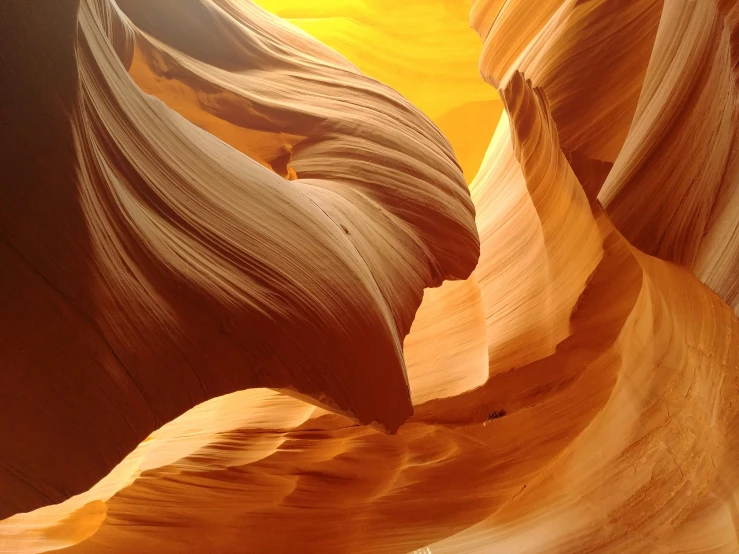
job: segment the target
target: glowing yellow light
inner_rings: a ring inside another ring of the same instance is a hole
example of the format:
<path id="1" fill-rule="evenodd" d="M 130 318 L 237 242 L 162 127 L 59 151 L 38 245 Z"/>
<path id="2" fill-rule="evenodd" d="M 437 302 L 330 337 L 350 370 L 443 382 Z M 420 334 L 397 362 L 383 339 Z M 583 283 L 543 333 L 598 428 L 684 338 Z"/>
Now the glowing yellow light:
<path id="1" fill-rule="evenodd" d="M 481 79 L 477 66 L 482 43 L 469 24 L 470 0 L 336 0 L 256 0 L 257 4 L 294 24 L 343 55 L 368 75 L 381 81 L 397 90 L 428 115 L 448 137 L 469 183 L 476 174 L 502 109 L 502 105 L 494 89 Z"/>

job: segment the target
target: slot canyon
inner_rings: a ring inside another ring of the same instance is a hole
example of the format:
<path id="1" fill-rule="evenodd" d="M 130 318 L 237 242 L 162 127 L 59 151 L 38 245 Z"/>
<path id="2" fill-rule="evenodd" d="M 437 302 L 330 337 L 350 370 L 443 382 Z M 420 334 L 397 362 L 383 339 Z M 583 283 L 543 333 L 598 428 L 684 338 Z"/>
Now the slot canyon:
<path id="1" fill-rule="evenodd" d="M 0 554 L 140 554 L 300 553 L 332 554 L 739 554 L 739 0 L 0 0 Z"/>

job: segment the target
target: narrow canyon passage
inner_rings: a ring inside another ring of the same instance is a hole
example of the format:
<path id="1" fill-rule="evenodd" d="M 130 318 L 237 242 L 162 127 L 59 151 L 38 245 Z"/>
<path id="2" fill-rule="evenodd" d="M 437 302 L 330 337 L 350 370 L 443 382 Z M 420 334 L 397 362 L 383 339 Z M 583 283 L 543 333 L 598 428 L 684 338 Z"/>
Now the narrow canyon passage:
<path id="1" fill-rule="evenodd" d="M 0 201 L 0 362 L 0 553 L 378 553 L 739 553 L 739 198 L 736 165 L 738 4 L 733 0 L 408 0 L 158 0 L 73 0 L 32 2 L 9 0 L 0 9 L 3 105 Z"/>

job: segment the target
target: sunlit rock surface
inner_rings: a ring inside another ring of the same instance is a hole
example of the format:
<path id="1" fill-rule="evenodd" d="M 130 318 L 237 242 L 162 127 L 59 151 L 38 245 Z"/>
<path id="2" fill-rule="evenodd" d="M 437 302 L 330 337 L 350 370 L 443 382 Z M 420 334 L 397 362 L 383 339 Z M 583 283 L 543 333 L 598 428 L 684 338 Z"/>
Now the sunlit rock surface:
<path id="1" fill-rule="evenodd" d="M 733 2 L 628 0 L 335 2 L 261 1 L 284 22 L 243 0 L 83 0 L 43 11 L 13 0 L 3 10 L 24 23 L 12 29 L 18 45 L 2 44 L 26 90 L 15 101 L 2 173 L 15 179 L 2 186 L 3 316 L 2 430 L 0 552 L 149 553 L 249 552 L 404 553 L 739 552 L 739 346 L 737 250 L 735 26 L 739 13 Z"/>

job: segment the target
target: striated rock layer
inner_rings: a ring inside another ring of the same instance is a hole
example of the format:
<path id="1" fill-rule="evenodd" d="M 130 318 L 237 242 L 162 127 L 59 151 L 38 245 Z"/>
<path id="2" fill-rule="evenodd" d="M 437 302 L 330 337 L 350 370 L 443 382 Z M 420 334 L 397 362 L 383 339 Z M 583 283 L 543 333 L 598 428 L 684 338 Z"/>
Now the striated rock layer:
<path id="1" fill-rule="evenodd" d="M 28 50 L 3 44 L 28 93 L 16 97 L 3 172 L 16 180 L 0 188 L 4 265 L 2 350 L 7 367 L 0 390 L 4 441 L 0 447 L 0 552 L 234 552 L 408 553 L 739 552 L 739 337 L 734 176 L 736 9 L 733 2 L 629 0 L 471 1 L 414 0 L 401 9 L 388 2 L 303 3 L 263 0 L 265 6 L 313 34 L 413 100 L 448 134 L 452 146 L 414 106 L 293 26 L 242 0 L 87 0 L 38 11 L 10 1 L 17 45 L 48 36 L 41 45 L 48 68 L 30 64 Z M 411 19 L 445 71 L 374 60 L 361 43 L 410 36 Z M 484 96 L 467 76 L 461 50 L 445 50 L 433 38 L 466 44 L 458 19 L 462 3 L 482 41 L 479 69 L 501 97 Z M 504 107 L 493 136 L 481 129 L 500 101 Z M 444 91 L 452 67 L 458 69 L 459 96 Z M 467 175 L 480 167 L 467 192 L 452 147 Z M 480 140 L 490 141 L 481 164 L 474 154 Z M 421 86 L 409 68 L 430 79 Z M 365 28 L 354 40 L 347 29 Z"/>
<path id="2" fill-rule="evenodd" d="M 92 486 L 153 431 L 204 400 L 247 388 L 276 387 L 394 431 L 412 412 L 401 346 L 426 287 L 470 275 L 480 252 L 470 197 L 449 145 L 434 125 L 398 94 L 362 74 L 335 53 L 250 4 L 235 2 L 112 2 L 100 0 L 61 3 L 45 11 L 21 0 L 5 5 L 6 20 L 17 21 L 16 39 L 3 43 L 12 68 L 25 77 L 12 109 L 4 164 L 0 219 L 3 321 L 0 334 L 5 368 L 1 382 L 0 516 L 63 500 Z M 166 100 L 181 92 L 181 113 L 214 134 L 207 133 L 137 87 L 126 68 Z M 234 136 L 241 150 L 257 157 L 261 164 L 221 141 Z M 172 45 L 165 42 L 174 22 L 178 30 Z M 53 66 L 53 72 L 30 59 L 39 57 Z M 55 27 L 56 36 L 43 36 L 44 26 Z"/>

